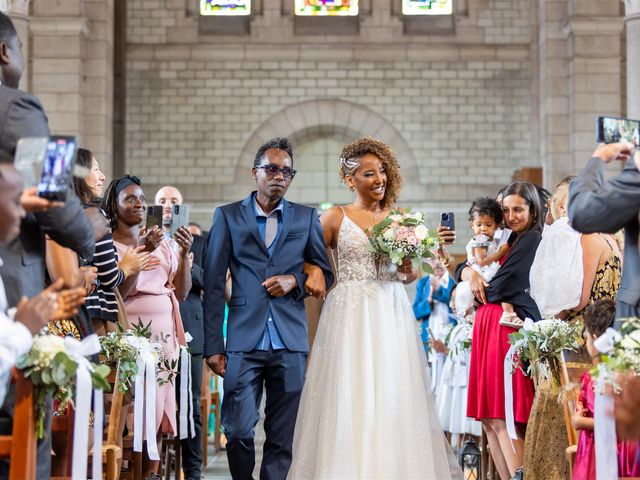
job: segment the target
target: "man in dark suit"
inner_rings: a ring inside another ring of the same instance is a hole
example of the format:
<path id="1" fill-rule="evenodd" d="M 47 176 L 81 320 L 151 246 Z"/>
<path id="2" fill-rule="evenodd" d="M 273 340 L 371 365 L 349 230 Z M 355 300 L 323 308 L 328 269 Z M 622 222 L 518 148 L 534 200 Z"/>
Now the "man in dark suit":
<path id="1" fill-rule="evenodd" d="M 5 285 L 8 306 L 16 306 L 23 295 L 33 297 L 44 288 L 45 274 L 45 233 L 61 245 L 72 249 L 85 259 L 92 259 L 95 249 L 95 238 L 101 238 L 107 231 L 107 223 L 102 215 L 94 213 L 86 217 L 79 199 L 69 190 L 64 205 L 52 208 L 45 201 L 41 212 L 27 215 L 22 221 L 19 237 L 8 244 L 0 247 L 0 255 L 4 263 L 0 270 Z M 18 139 L 25 137 L 49 136 L 48 122 L 40 103 L 35 97 L 17 89 L 24 67 L 20 41 L 10 17 L 0 12 L 0 162 L 12 163 Z M 45 434 L 45 439 L 38 443 L 37 479 L 46 479 L 50 478 L 50 464 L 51 458 L 50 435 Z M 13 398 L 9 394 L 0 412 L 0 416 L 13 418 Z M 50 416 L 46 416 L 45 430 L 50 428 Z"/>
<path id="2" fill-rule="evenodd" d="M 202 423 L 200 403 L 201 397 L 204 336 L 202 295 L 203 291 L 203 269 L 206 246 L 206 238 L 194 233 L 190 254 L 192 287 L 186 299 L 180 303 L 180 312 L 185 332 L 189 333 L 192 338 L 188 345 L 191 354 L 192 400 L 192 408 L 194 424 L 194 435 L 181 440 L 182 454 L 182 466 L 186 480 L 197 480 L 201 479 L 202 463 Z M 172 206 L 183 204 L 183 197 L 180 191 L 172 186 L 164 186 L 155 194 L 155 204 L 163 206 L 170 220 Z M 180 384 L 178 380 L 175 385 L 179 388 Z"/>
<path id="3" fill-rule="evenodd" d="M 242 201 L 219 207 L 214 215 L 205 265 L 205 358 L 210 368 L 224 379 L 222 421 L 227 439 L 227 453 L 232 478 L 244 480 L 251 478 L 255 463 L 254 429 L 259 417 L 258 409 L 264 387 L 266 391 L 265 445 L 260 474 L 261 479 L 285 479 L 291 463 L 293 433 L 303 381 L 308 349 L 307 323 L 304 300 L 306 276 L 303 272 L 304 262 L 321 267 L 327 289 L 333 281 L 317 213 L 315 209 L 288 202 L 283 198 L 294 176 L 291 144 L 286 138 L 275 138 L 262 145 L 256 154 L 252 174 L 258 189 Z M 229 303 L 226 346 L 223 334 L 226 269 L 231 271 L 232 293 Z"/>
<path id="4" fill-rule="evenodd" d="M 640 254 L 638 245 L 640 228 L 639 216 L 640 210 L 640 152 L 636 147 L 634 158 L 631 158 L 634 152 L 634 145 L 630 143 L 599 144 L 587 165 L 570 184 L 568 214 L 572 227 L 581 232 L 588 233 L 600 232 L 607 233 L 614 233 L 624 227 L 625 234 L 624 257 L 622 279 L 617 298 L 616 318 L 640 316 Z M 627 161 L 622 171 L 616 176 L 606 181 L 604 179 L 604 165 L 617 159 Z"/>

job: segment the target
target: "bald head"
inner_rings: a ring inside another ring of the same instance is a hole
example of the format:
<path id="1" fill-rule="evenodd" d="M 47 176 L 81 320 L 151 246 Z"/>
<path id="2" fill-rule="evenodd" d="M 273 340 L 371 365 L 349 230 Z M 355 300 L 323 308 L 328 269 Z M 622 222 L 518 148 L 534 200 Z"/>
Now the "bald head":
<path id="1" fill-rule="evenodd" d="M 178 189 L 172 186 L 167 185 L 159 189 L 155 196 L 155 204 L 163 206 L 163 219 L 170 223 L 172 210 L 173 205 L 180 205 L 183 203 L 183 199 L 182 195 Z"/>

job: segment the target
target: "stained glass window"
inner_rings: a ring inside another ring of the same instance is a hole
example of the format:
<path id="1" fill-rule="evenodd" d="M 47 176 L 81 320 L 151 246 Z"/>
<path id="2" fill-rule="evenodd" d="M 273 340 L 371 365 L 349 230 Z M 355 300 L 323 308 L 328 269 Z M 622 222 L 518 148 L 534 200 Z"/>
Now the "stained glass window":
<path id="1" fill-rule="evenodd" d="M 452 6 L 453 0 L 402 0 L 402 13 L 405 15 L 451 15 L 454 11 Z"/>
<path id="2" fill-rule="evenodd" d="M 295 14 L 301 16 L 353 16 L 358 15 L 358 0 L 295 0 Z"/>
<path id="3" fill-rule="evenodd" d="M 208 16 L 232 16 L 249 15 L 251 12 L 251 0 L 200 0 L 200 14 Z"/>

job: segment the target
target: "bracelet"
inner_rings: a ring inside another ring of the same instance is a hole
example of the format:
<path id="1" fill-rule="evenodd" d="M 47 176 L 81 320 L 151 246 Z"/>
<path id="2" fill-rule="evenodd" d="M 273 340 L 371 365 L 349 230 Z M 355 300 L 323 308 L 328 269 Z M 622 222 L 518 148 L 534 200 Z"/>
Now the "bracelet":
<path id="1" fill-rule="evenodd" d="M 441 258 L 441 262 L 445 268 L 449 267 L 451 263 L 452 259 L 452 256 L 445 250 L 442 251 L 447 254 Z"/>

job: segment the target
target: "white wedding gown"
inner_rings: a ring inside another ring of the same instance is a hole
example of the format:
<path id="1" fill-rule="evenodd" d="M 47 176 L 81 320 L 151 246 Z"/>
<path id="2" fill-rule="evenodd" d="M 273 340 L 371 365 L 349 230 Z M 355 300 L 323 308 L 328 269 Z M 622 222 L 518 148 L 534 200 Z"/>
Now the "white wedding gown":
<path id="1" fill-rule="evenodd" d="M 387 262 L 377 269 L 374 255 L 367 250 L 368 239 L 363 231 L 345 215 L 339 231 L 336 265 L 338 284 L 328 295 L 322 311 L 308 367 L 294 434 L 293 459 L 288 479 L 434 479 L 462 478 L 462 474 L 446 441 L 437 416 L 425 354 L 412 308 L 402 284 L 397 279 L 394 267 Z"/>

